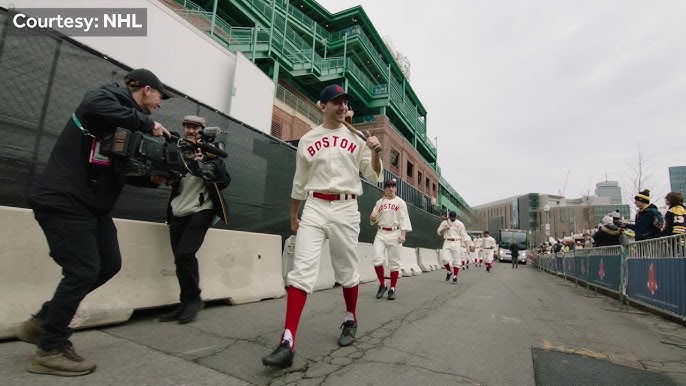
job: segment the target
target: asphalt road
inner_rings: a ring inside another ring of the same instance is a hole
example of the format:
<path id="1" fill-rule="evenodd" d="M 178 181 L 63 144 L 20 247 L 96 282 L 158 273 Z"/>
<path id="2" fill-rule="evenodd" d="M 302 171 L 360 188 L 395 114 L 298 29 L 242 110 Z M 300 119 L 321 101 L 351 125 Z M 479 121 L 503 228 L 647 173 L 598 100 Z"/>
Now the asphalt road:
<path id="1" fill-rule="evenodd" d="M 211 303 L 192 324 L 160 323 L 154 318 L 168 309 L 139 311 L 125 324 L 77 332 L 72 339 L 79 354 L 98 363 L 97 371 L 84 377 L 68 378 L 30 374 L 25 370 L 36 348 L 15 340 L 0 342 L 0 383 L 10 385 L 233 385 L 254 384 L 291 385 L 450 385 L 463 384 L 486 385 L 585 385 L 611 385 L 686 384 L 686 327 L 634 309 L 621 310 L 617 302 L 526 265 L 514 270 L 507 264 L 496 264 L 492 274 L 474 268 L 461 272 L 457 285 L 445 281 L 445 271 L 436 271 L 400 280 L 396 300 L 375 299 L 377 283 L 361 284 L 358 307 L 359 327 L 356 343 L 343 349 L 336 344 L 345 310 L 340 287 L 317 292 L 309 297 L 300 325 L 294 365 L 290 369 L 276 370 L 264 367 L 260 359 L 275 347 L 282 328 L 286 298 L 236 306 Z"/>

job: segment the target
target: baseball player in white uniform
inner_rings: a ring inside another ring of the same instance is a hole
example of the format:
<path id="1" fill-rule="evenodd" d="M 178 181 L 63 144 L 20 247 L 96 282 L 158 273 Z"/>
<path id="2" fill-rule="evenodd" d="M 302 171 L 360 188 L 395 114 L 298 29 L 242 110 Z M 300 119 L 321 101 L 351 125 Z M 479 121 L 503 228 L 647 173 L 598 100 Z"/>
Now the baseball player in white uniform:
<path id="1" fill-rule="evenodd" d="M 475 266 L 481 267 L 483 260 L 479 257 L 481 257 L 481 252 L 483 244 L 483 238 L 477 235 L 473 241 L 474 243 L 474 249 L 473 256 L 472 256 L 474 260 Z"/>
<path id="2" fill-rule="evenodd" d="M 486 264 L 487 272 L 491 273 L 490 272 L 492 265 L 496 243 L 495 238 L 491 237 L 488 231 L 484 231 L 484 237 L 482 243 L 481 258 Z"/>
<path id="3" fill-rule="evenodd" d="M 396 296 L 396 286 L 400 270 L 400 256 L 406 237 L 406 233 L 412 230 L 406 203 L 403 199 L 395 195 L 396 191 L 396 180 L 392 178 L 384 182 L 384 195 L 375 205 L 370 216 L 370 223 L 379 225 L 373 245 L 374 251 L 373 265 L 380 283 L 376 298 L 382 298 L 385 291 L 388 290 L 388 300 L 394 300 Z M 384 260 L 388 254 L 388 262 L 390 273 L 390 289 L 385 285 Z"/>
<path id="4" fill-rule="evenodd" d="M 463 264 L 463 268 L 469 269 L 469 265 L 470 263 L 473 259 L 475 248 L 474 243 L 471 237 L 471 236 L 468 235 L 469 239 L 463 243 L 464 252 L 463 253 L 463 258 L 462 262 Z"/>
<path id="5" fill-rule="evenodd" d="M 346 312 L 338 345 L 349 346 L 354 340 L 357 327 L 356 309 L 359 279 L 357 255 L 355 249 L 358 242 L 360 218 L 356 197 L 363 192 L 360 173 L 367 179 L 376 183 L 382 181 L 382 164 L 379 153 L 370 150 L 380 146 L 378 138 L 367 134 L 366 141 L 353 132 L 354 128 L 346 125 L 345 119 L 348 112 L 348 94 L 338 85 L 329 85 L 321 91 L 318 105 L 322 110 L 324 122 L 305 134 L 299 141 L 296 158 L 296 169 L 293 181 L 290 218 L 292 230 L 297 233 L 294 251 L 293 267 L 287 276 L 287 303 L 284 329 L 279 346 L 273 352 L 262 359 L 263 365 L 284 368 L 292 365 L 298 325 L 308 294 L 312 293 L 318 275 L 321 249 L 328 237 L 335 280 L 342 286 L 346 307 Z M 303 200 L 305 203 L 301 219 L 297 217 Z"/>
<path id="6" fill-rule="evenodd" d="M 456 284 L 460 266 L 463 257 L 462 252 L 464 248 L 464 244 L 471 239 L 467 233 L 464 225 L 461 221 L 457 220 L 456 212 L 452 211 L 449 214 L 449 218 L 441 223 L 437 230 L 438 234 L 444 237 L 444 244 L 441 253 L 442 261 L 448 272 L 446 276 L 446 282 L 453 276 L 453 283 Z M 450 258 L 452 258 L 453 271 L 450 270 Z"/>

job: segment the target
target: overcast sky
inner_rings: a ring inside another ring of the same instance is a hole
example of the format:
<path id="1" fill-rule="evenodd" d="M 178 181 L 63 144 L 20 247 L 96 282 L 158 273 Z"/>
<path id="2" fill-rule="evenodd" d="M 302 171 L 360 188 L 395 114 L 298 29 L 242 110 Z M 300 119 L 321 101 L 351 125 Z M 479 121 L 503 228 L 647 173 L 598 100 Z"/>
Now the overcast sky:
<path id="1" fill-rule="evenodd" d="M 531 192 L 558 194 L 563 188 L 569 170 L 565 196 L 575 198 L 595 191 L 595 184 L 607 178 L 633 190 L 640 146 L 646 164 L 653 198 L 661 199 L 669 190 L 668 166 L 686 166 L 686 0 L 522 0 L 512 1 L 490 0 L 317 0 L 333 13 L 361 4 L 381 36 L 389 36 L 395 46 L 411 63 L 410 83 L 427 110 L 428 137 L 438 137 L 438 159 L 443 175 L 471 206 Z"/>

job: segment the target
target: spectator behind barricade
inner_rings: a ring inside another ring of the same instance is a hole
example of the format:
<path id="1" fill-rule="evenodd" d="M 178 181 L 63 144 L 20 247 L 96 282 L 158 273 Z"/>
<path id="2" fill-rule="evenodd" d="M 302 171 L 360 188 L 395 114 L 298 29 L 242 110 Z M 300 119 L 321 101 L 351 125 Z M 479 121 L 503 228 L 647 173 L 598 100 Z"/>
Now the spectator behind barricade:
<path id="1" fill-rule="evenodd" d="M 646 189 L 637 194 L 635 197 L 635 204 L 639 210 L 636 215 L 634 224 L 627 224 L 627 227 L 635 232 L 635 240 L 638 241 L 660 237 L 660 232 L 664 222 L 662 215 L 654 204 L 650 204 L 650 190 Z"/>
<path id="2" fill-rule="evenodd" d="M 576 241 L 575 245 L 574 246 L 574 250 L 579 250 L 584 249 L 583 245 L 582 245 L 581 241 Z"/>
<path id="3" fill-rule="evenodd" d="M 661 232 L 661 236 L 682 235 L 686 233 L 686 210 L 683 204 L 683 195 L 678 192 L 671 192 L 666 195 L 665 200 L 666 204 L 669 208 L 664 217 L 665 222 Z"/>
<path id="4" fill-rule="evenodd" d="M 619 227 L 613 223 L 613 219 L 612 214 L 608 214 L 603 218 L 601 223 L 597 227 L 595 232 L 592 236 L 594 241 L 593 244 L 594 247 L 599 247 L 615 245 L 620 245 L 620 240 L 621 232 Z"/>
<path id="5" fill-rule="evenodd" d="M 555 245 L 553 251 L 555 253 L 561 252 L 563 247 L 562 241 L 560 240 L 558 240 Z"/>

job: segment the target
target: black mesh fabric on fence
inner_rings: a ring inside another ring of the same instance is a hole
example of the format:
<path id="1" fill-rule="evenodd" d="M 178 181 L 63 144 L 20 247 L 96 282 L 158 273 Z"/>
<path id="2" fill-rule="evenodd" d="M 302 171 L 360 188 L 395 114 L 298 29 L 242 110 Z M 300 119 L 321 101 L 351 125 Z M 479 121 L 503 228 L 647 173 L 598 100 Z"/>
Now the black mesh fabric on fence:
<path id="1" fill-rule="evenodd" d="M 27 198 L 35 179 L 42 171 L 57 137 L 86 91 L 114 82 L 121 82 L 129 69 L 107 59 L 105 53 L 97 53 L 67 38 L 51 34 L 27 37 L 6 33 L 8 19 L 5 9 L 0 14 L 0 130 L 3 140 L 0 146 L 0 205 L 19 207 L 27 207 Z M 152 117 L 172 131 L 182 132 L 181 118 L 190 114 L 206 117 L 208 126 L 219 126 L 223 132 L 217 139 L 225 142 L 228 155 L 226 164 L 233 183 L 222 192 L 230 210 L 230 225 L 216 224 L 220 228 L 281 235 L 284 239 L 289 236 L 290 193 L 295 164 L 295 148 L 188 98 L 182 96 L 163 101 L 163 108 L 156 111 Z M 114 217 L 163 223 L 169 192 L 169 188 L 147 189 L 126 186 L 115 208 Z M 438 218 L 413 206 L 409 206 L 410 215 L 415 231 L 408 234 L 407 247 L 440 248 L 441 240 L 435 232 L 439 222 Z M 372 242 L 377 229 L 366 220 L 381 192 L 374 184 L 364 184 L 364 193 L 358 201 L 362 217 L 360 242 Z M 167 78 L 161 80 L 168 84 L 174 86 Z"/>

